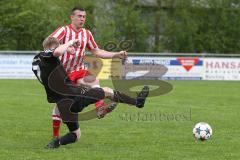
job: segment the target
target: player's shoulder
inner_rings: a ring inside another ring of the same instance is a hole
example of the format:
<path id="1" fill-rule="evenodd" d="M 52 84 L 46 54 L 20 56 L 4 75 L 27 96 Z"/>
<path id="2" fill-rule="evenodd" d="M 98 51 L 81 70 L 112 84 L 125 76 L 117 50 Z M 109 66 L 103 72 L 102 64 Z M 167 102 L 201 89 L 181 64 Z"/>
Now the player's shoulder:
<path id="1" fill-rule="evenodd" d="M 87 29 L 85 29 L 87 33 L 92 34 L 91 30 Z"/>
<path id="2" fill-rule="evenodd" d="M 92 34 L 91 30 L 87 29 L 85 29 L 87 36 L 87 37 L 91 37 L 92 35 Z"/>
<path id="3" fill-rule="evenodd" d="M 57 28 L 61 28 L 66 29 L 64 28 L 69 27 L 69 25 L 62 25 L 64 26 L 60 26 Z"/>
<path id="4" fill-rule="evenodd" d="M 45 50 L 43 53 L 43 57 L 53 57 L 53 52 L 54 54 L 55 49 L 50 49 L 52 50 Z"/>
<path id="5" fill-rule="evenodd" d="M 43 50 L 45 51 L 41 51 L 36 55 L 35 55 L 34 59 L 40 58 L 40 57 L 44 58 L 53 57 L 54 50 Z"/>
<path id="6" fill-rule="evenodd" d="M 60 32 L 58 31 L 62 32 L 65 32 L 67 27 L 69 26 L 67 25 L 63 26 L 59 26 L 56 30 L 55 33 L 56 31 Z"/>

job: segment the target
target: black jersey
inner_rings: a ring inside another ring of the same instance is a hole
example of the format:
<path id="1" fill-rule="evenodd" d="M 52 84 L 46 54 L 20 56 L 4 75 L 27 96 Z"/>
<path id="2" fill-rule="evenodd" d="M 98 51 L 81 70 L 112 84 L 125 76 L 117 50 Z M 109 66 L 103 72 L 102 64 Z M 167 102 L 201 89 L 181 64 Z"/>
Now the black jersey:
<path id="1" fill-rule="evenodd" d="M 63 98 L 63 95 L 57 93 L 49 88 L 48 82 L 49 76 L 55 68 L 62 64 L 61 63 L 60 60 L 56 57 L 53 56 L 53 54 L 54 50 L 49 50 L 41 52 L 34 57 L 32 65 L 32 69 L 35 75 L 40 82 L 45 88 L 45 89 L 47 96 L 48 102 L 53 103 L 55 103 L 62 98 Z"/>
<path id="2" fill-rule="evenodd" d="M 46 93 L 47 95 L 47 99 L 49 103 L 57 103 L 62 100 L 68 98 L 66 99 L 70 99 L 74 100 L 75 109 L 74 109 L 76 112 L 81 110 L 88 105 L 96 102 L 101 99 L 105 97 L 104 91 L 100 88 L 92 88 L 81 86 L 77 86 L 73 85 L 68 77 L 66 72 L 61 62 L 58 57 L 53 56 L 54 51 L 50 50 L 42 52 L 41 52 L 34 57 L 32 65 L 32 69 L 34 73 L 40 82 L 45 88 Z"/>

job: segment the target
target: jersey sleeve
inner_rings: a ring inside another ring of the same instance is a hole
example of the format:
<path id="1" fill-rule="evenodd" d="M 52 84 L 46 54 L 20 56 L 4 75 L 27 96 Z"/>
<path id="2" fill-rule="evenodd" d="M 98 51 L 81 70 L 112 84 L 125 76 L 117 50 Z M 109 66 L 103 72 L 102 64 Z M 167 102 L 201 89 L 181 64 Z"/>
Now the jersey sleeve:
<path id="1" fill-rule="evenodd" d="M 93 37 L 92 33 L 88 30 L 87 31 L 87 41 L 88 39 L 87 44 L 87 48 L 90 50 L 97 49 L 98 47 Z"/>
<path id="2" fill-rule="evenodd" d="M 53 37 L 59 39 L 57 40 L 62 41 L 66 34 L 65 27 L 60 27 L 57 29 L 51 34 L 50 35 L 49 37 Z"/>

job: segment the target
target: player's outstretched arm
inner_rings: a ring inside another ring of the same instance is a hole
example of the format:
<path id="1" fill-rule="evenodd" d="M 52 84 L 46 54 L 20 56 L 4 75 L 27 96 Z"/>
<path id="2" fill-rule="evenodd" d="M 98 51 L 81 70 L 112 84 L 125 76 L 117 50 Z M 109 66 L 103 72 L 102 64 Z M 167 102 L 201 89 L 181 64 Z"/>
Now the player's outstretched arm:
<path id="1" fill-rule="evenodd" d="M 109 59 L 114 58 L 126 59 L 127 57 L 127 51 L 113 52 L 109 52 L 105 50 L 99 49 L 96 49 L 89 51 L 94 55 L 99 58 Z"/>
<path id="2" fill-rule="evenodd" d="M 53 54 L 55 57 L 58 57 L 66 53 L 67 52 L 72 53 L 70 54 L 74 54 L 75 52 L 75 51 L 74 47 L 78 47 L 80 43 L 78 39 L 74 40 L 72 40 L 66 43 L 61 45 L 56 48 Z"/>

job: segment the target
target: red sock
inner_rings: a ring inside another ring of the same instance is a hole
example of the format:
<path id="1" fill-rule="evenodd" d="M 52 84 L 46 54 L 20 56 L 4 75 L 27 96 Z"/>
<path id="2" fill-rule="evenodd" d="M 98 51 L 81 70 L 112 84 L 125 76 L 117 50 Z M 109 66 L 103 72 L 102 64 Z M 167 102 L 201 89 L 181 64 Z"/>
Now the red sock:
<path id="1" fill-rule="evenodd" d="M 95 103 L 96 109 L 97 109 L 102 106 L 104 105 L 104 100 L 100 100 Z"/>
<path id="2" fill-rule="evenodd" d="M 61 120 L 54 120 L 52 121 L 53 133 L 53 137 L 58 138 L 56 137 L 60 137 L 59 136 L 60 131 L 59 133 L 60 130 Z"/>

